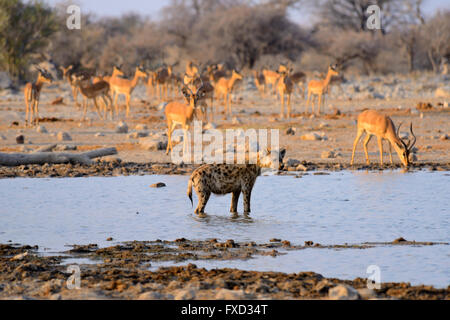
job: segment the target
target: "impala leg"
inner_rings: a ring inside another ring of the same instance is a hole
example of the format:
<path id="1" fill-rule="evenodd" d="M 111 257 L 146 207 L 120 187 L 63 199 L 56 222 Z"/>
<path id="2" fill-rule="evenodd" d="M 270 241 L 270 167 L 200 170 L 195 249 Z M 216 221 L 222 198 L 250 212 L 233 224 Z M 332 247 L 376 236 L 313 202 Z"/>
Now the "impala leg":
<path id="1" fill-rule="evenodd" d="M 283 119 L 284 119 L 284 95 L 280 94 L 279 97 L 280 95 L 280 118 Z"/>
<path id="2" fill-rule="evenodd" d="M 390 142 L 391 141 L 388 141 L 389 149 L 390 161 L 392 165 L 393 163 L 392 150 L 392 146 Z"/>
<path id="3" fill-rule="evenodd" d="M 367 149 L 368 144 L 370 141 L 372 137 L 372 135 L 368 134 L 365 140 L 363 146 L 364 144 L 364 150 L 366 158 L 366 163 L 369 164 L 370 164 L 369 156 L 368 151 L 368 147 Z"/>
<path id="4" fill-rule="evenodd" d="M 34 111 L 35 109 L 34 119 L 35 125 L 38 125 L 39 123 L 39 114 L 38 109 L 39 103 L 39 99 L 37 99 L 35 100 Z"/>
<path id="5" fill-rule="evenodd" d="M 305 114 L 309 113 L 308 112 L 309 106 L 311 99 L 311 93 L 308 89 L 308 93 L 305 109 Z"/>
<path id="6" fill-rule="evenodd" d="M 119 118 L 120 113 L 119 108 L 117 102 L 119 94 L 116 92 L 114 96 L 114 106 L 117 118 L 118 116 Z"/>
<path id="7" fill-rule="evenodd" d="M 287 98 L 288 114 L 287 116 L 290 120 L 291 116 L 291 94 L 288 94 Z"/>
<path id="8" fill-rule="evenodd" d="M 130 117 L 129 116 L 130 109 L 130 105 L 131 95 L 127 95 L 126 98 L 126 118 Z"/>
<path id="9" fill-rule="evenodd" d="M 357 135 L 357 136 L 354 142 L 352 156 L 351 165 L 355 164 L 354 163 L 354 159 L 357 146 L 357 145 L 359 142 L 364 132 L 364 130 L 358 130 Z"/>
<path id="10" fill-rule="evenodd" d="M 318 115 L 322 114 L 321 113 L 321 107 L 323 95 L 321 94 L 319 94 L 318 97 Z"/>
<path id="11" fill-rule="evenodd" d="M 30 103 L 27 97 L 25 97 L 26 111 L 25 121 L 25 125 L 27 128 L 29 124 L 28 119 L 29 115 L 29 111 Z"/>
<path id="12" fill-rule="evenodd" d="M 238 213 L 238 203 L 241 192 L 241 190 L 233 192 L 232 197 L 231 207 L 230 212 L 235 215 L 239 214 Z"/>
<path id="13" fill-rule="evenodd" d="M 83 121 L 87 120 L 86 119 L 87 107 L 88 102 L 87 104 L 87 98 L 84 98 L 83 101 Z"/>
<path id="14" fill-rule="evenodd" d="M 379 148 L 380 156 L 380 161 L 382 167 L 383 165 L 383 147 L 382 138 L 378 137 L 377 138 Z"/>
<path id="15" fill-rule="evenodd" d="M 168 145 L 166 153 L 168 155 L 170 150 L 171 152 L 173 149 L 172 138 L 172 134 L 175 128 L 176 124 L 171 124 L 173 123 L 168 122 Z"/>
<path id="16" fill-rule="evenodd" d="M 96 112 L 98 115 L 100 119 L 102 119 L 101 110 L 98 105 L 97 101 L 97 97 L 94 97 L 94 104 Z"/>

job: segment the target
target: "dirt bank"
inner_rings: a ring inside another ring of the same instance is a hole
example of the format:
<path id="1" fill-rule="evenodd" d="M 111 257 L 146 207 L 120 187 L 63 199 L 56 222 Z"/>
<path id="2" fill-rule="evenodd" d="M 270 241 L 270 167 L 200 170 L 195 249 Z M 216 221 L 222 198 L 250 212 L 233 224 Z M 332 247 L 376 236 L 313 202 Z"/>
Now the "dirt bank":
<path id="1" fill-rule="evenodd" d="M 325 278 L 313 272 L 302 272 L 291 274 L 224 269 L 205 270 L 194 265 L 161 267 L 152 271 L 152 264 L 204 260 L 218 260 L 249 259 L 258 255 L 270 255 L 275 257 L 287 250 L 320 249 L 338 248 L 342 250 L 367 249 L 377 245 L 430 246 L 436 243 L 419 243 L 398 239 L 390 243 L 351 245 L 324 246 L 307 241 L 304 245 L 293 245 L 288 241 L 273 239 L 269 244 L 237 243 L 231 240 L 221 243 L 214 239 L 203 241 L 191 241 L 184 238 L 173 241 L 129 242 L 106 248 L 99 248 L 95 245 L 74 246 L 68 251 L 55 256 L 43 256 L 37 253 L 38 248 L 29 246 L 0 245 L 0 299 L 135 299 L 166 300 L 179 299 L 183 300 L 198 299 L 204 300 L 213 299 L 237 300 L 242 299 L 328 299 L 332 298 L 349 299 L 450 299 L 450 287 L 443 289 L 437 289 L 430 286 L 412 286 L 407 283 L 383 283 L 381 289 L 367 290 L 367 279 L 358 278 L 352 281 Z M 83 261 L 88 258 L 90 263 L 80 265 L 80 289 L 71 290 L 67 288 L 67 281 L 70 275 L 67 271 L 67 265 L 60 264 L 67 258 Z"/>

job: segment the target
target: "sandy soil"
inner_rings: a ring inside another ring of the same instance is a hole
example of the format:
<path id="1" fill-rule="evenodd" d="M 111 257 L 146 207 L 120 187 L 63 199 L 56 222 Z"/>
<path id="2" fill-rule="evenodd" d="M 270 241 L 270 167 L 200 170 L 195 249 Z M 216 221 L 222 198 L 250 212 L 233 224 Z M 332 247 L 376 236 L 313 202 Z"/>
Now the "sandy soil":
<path id="1" fill-rule="evenodd" d="M 297 93 L 293 100 L 294 119 L 288 120 L 279 120 L 279 102 L 273 97 L 262 98 L 257 91 L 251 90 L 251 83 L 236 93 L 233 108 L 233 117 L 227 120 L 223 114 L 216 115 L 214 121 L 217 129 L 240 128 L 273 128 L 280 129 L 280 144 L 287 149 L 286 157 L 313 163 L 348 164 L 350 160 L 353 142 L 356 132 L 355 118 L 363 109 L 370 108 L 381 110 L 392 117 L 395 123 L 404 122 L 402 132 L 408 132 L 407 125 L 412 122 L 418 139 L 416 152 L 417 164 L 431 163 L 447 165 L 450 161 L 449 147 L 450 143 L 450 108 L 446 107 L 450 98 L 440 97 L 436 99 L 433 88 L 449 86 L 449 78 L 423 77 L 413 81 L 408 78 L 394 80 L 398 82 L 389 95 L 385 92 L 392 86 L 392 78 L 370 78 L 350 81 L 345 85 L 332 87 L 331 96 L 327 100 L 326 115 L 314 117 L 304 113 L 305 103 Z M 24 128 L 25 108 L 21 93 L 4 92 L 0 94 L 0 152 L 32 152 L 40 147 L 53 144 L 59 144 L 61 148 L 76 146 L 78 151 L 83 151 L 103 147 L 116 147 L 120 154 L 106 160 L 120 158 L 123 162 L 144 163 L 170 163 L 171 159 L 162 151 L 148 151 L 139 144 L 139 139 L 131 135 L 136 132 L 153 135 L 166 133 L 166 125 L 163 112 L 157 110 L 161 103 L 153 98 L 147 98 L 143 85 L 137 89 L 132 104 L 132 113 L 129 119 L 125 119 L 123 110 L 120 119 L 127 123 L 129 131 L 126 135 L 114 132 L 120 120 L 110 121 L 99 120 L 91 105 L 88 121 L 81 121 L 82 113 L 80 109 L 75 107 L 68 86 L 64 83 L 60 82 L 43 89 L 40 109 L 41 123 L 49 133 L 38 133 L 35 128 Z M 378 163 L 379 159 L 377 142 L 373 139 L 369 147 L 372 162 Z M 326 137 L 323 141 L 303 141 L 300 136 L 313 132 Z M 70 133 L 72 141 L 58 141 L 57 133 L 62 131 Z M 433 104 L 432 110 L 416 110 L 418 102 L 425 102 Z M 361 143 L 358 147 L 356 161 L 360 164 L 365 164 Z M 336 157 L 329 159 L 322 159 L 322 153 L 334 150 Z M 15 137 L 24 134 L 25 145 L 17 145 Z M 51 102 L 58 98 L 63 98 L 65 104 L 52 106 Z M 289 127 L 295 131 L 294 135 L 286 134 Z M 360 88 L 361 83 L 365 83 L 367 94 L 362 94 L 366 91 Z M 399 163 L 398 157 L 394 154 L 394 163 Z M 414 85 L 414 90 L 403 92 Z M 380 95 L 391 96 L 380 100 Z M 384 160 L 389 163 L 387 153 Z M 221 112 L 223 107 L 216 104 Z M 338 109 L 341 114 L 335 116 Z"/>

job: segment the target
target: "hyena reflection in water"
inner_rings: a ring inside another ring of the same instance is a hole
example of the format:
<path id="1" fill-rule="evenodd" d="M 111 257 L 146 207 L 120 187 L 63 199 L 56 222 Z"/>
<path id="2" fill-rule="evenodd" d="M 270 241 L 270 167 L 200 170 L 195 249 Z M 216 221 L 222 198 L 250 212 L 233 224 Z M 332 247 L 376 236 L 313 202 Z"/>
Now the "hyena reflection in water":
<path id="1" fill-rule="evenodd" d="M 261 168 L 270 168 L 278 170 L 278 166 L 283 160 L 286 153 L 285 149 L 279 152 L 271 152 L 267 150 L 262 157 L 258 156 L 257 164 L 232 165 L 224 164 L 204 165 L 194 171 L 189 181 L 188 190 L 188 195 L 193 205 L 192 190 L 194 187 L 199 200 L 198 206 L 194 212 L 199 216 L 205 216 L 205 208 L 211 194 L 221 195 L 232 194 L 231 212 L 234 216 L 238 216 L 237 208 L 240 195 L 242 192 L 244 199 L 244 215 L 248 216 L 251 212 L 250 204 L 252 191 L 257 178 L 261 173 Z"/>

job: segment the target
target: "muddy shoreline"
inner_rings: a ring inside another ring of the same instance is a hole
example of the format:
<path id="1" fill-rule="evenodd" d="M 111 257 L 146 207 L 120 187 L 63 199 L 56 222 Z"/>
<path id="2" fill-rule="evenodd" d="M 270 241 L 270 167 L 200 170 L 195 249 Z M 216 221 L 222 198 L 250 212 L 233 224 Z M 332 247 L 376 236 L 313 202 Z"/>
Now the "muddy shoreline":
<path id="1" fill-rule="evenodd" d="M 359 245 L 321 245 L 309 241 L 302 245 L 293 245 L 288 240 L 274 239 L 269 243 L 259 245 L 253 242 L 239 243 L 230 240 L 222 242 L 215 239 L 200 241 L 181 239 L 166 241 L 126 242 L 102 249 L 95 245 L 75 245 L 67 251 L 55 256 L 40 255 L 37 247 L 8 244 L 0 245 L 0 299 L 37 299 L 41 300 L 114 299 L 167 300 L 205 300 L 218 299 L 223 300 L 298 299 L 382 299 L 434 300 L 450 299 L 450 286 L 441 290 L 427 285 L 412 286 L 408 283 L 383 283 L 380 289 L 367 289 L 367 279 L 343 280 L 328 278 L 313 272 L 301 272 L 293 274 L 274 272 L 261 272 L 232 269 L 215 269 L 209 270 L 198 267 L 191 262 L 206 260 L 229 260 L 238 259 L 245 260 L 260 255 L 269 255 L 275 257 L 290 250 L 318 249 L 365 250 L 379 245 L 400 246 L 416 246 L 449 245 L 445 243 L 413 242 L 401 238 L 387 243 L 366 243 Z M 80 264 L 80 289 L 67 289 L 67 281 L 71 274 L 67 270 L 66 259 L 89 259 L 92 263 Z M 186 266 L 164 266 L 152 271 L 152 264 L 162 263 L 186 263 Z"/>
<path id="2" fill-rule="evenodd" d="M 93 165 L 66 164 L 26 165 L 14 167 L 10 167 L 0 166 L 0 179 L 11 178 L 65 178 L 88 177 L 105 177 L 118 176 L 141 175 L 190 175 L 197 166 L 193 165 L 182 165 L 154 163 L 143 163 L 123 162 L 119 160 L 111 161 L 98 161 Z M 403 170 L 405 169 L 399 164 L 387 164 L 383 166 L 378 164 L 364 165 L 361 164 L 352 166 L 340 163 L 314 163 L 305 161 L 301 163 L 302 167 L 302 171 L 295 167 L 282 166 L 279 175 L 295 174 L 297 172 L 305 173 L 309 172 L 353 170 L 362 171 Z M 420 170 L 439 171 L 450 171 L 450 163 L 419 163 L 412 166 L 407 170 L 412 172 Z"/>

